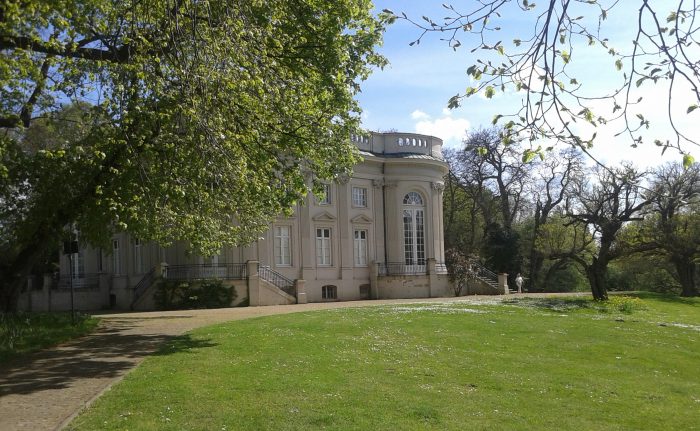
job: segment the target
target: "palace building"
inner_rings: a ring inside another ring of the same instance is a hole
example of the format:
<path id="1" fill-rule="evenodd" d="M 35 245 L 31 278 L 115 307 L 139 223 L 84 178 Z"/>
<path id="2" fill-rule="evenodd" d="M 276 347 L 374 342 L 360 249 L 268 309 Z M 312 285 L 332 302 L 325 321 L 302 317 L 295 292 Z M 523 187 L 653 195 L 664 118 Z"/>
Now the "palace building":
<path id="1" fill-rule="evenodd" d="M 187 252 L 187 245 L 178 243 L 166 248 L 140 241 L 125 233 L 114 235 L 110 250 L 84 248 L 74 255 L 71 272 L 68 256 L 62 254 L 60 279 L 33 280 L 34 286 L 23 305 L 34 310 L 69 308 L 68 292 L 72 281 L 77 309 L 152 309 L 154 287 L 160 279 L 187 280 L 220 279 L 236 288 L 235 304 L 246 300 L 249 305 L 263 305 L 368 299 L 433 297 L 451 295 L 444 261 L 443 212 L 443 178 L 449 170 L 441 154 L 442 139 L 425 135 L 389 132 L 351 136 L 364 161 L 355 166 L 353 176 L 325 186 L 325 197 L 321 200 L 311 194 L 295 208 L 294 216 L 278 218 L 257 242 L 245 247 L 230 247 L 211 257 L 190 256 Z"/>

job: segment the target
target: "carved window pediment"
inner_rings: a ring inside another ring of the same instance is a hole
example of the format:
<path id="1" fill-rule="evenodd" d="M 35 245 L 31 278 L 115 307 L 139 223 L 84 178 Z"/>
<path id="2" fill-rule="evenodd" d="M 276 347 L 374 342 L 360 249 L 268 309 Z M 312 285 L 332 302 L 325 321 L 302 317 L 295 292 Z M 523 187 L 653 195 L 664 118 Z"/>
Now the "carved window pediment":
<path id="1" fill-rule="evenodd" d="M 336 217 L 326 211 L 323 212 L 314 216 L 313 219 L 315 221 L 335 221 Z"/>
<path id="2" fill-rule="evenodd" d="M 369 224 L 373 223 L 373 220 L 365 215 L 361 214 L 351 219 L 351 222 L 355 224 Z"/>

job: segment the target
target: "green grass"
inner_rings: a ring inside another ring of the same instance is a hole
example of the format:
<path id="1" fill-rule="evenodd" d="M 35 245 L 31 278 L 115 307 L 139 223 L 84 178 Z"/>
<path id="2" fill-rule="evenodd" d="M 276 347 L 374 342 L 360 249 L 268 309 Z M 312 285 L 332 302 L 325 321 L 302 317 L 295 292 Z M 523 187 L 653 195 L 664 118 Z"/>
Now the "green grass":
<path id="1" fill-rule="evenodd" d="M 501 304 L 452 303 L 345 309 L 259 318 L 203 328 L 176 340 L 129 375 L 70 425 L 68 429 L 193 430 L 446 430 L 562 430 L 688 430 L 700 428 L 700 299 L 683 300 L 654 295 L 641 295 L 635 298 L 618 298 L 606 306 L 583 298 L 514 300 Z"/>
<path id="2" fill-rule="evenodd" d="M 87 315 L 76 313 L 76 324 L 72 326 L 70 313 L 28 313 L 8 314 L 0 313 L 0 364 L 12 358 L 61 343 L 86 334 L 97 328 L 98 320 Z"/>

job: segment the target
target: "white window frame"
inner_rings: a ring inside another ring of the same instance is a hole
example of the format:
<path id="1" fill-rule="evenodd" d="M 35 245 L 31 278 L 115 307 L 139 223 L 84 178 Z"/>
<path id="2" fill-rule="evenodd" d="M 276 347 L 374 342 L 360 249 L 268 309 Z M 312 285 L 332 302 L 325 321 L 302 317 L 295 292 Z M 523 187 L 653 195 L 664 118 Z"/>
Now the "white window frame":
<path id="1" fill-rule="evenodd" d="M 316 227 L 316 262 L 318 267 L 328 267 L 332 266 L 332 229 L 329 227 Z"/>
<path id="2" fill-rule="evenodd" d="M 368 189 L 364 187 L 354 186 L 352 188 L 352 206 L 359 208 L 368 208 Z"/>
<path id="3" fill-rule="evenodd" d="M 274 236 L 274 257 L 275 265 L 278 266 L 288 267 L 292 265 L 292 260 L 291 235 L 292 229 L 290 225 L 276 225 L 273 230 Z M 284 230 L 286 230 L 286 235 L 282 235 Z"/>
<path id="4" fill-rule="evenodd" d="M 368 229 L 354 229 L 353 236 L 353 248 L 354 262 L 356 267 L 367 267 L 368 247 Z"/>
<path id="5" fill-rule="evenodd" d="M 112 239 L 112 269 L 114 275 L 121 275 L 120 243 L 119 239 Z"/>
<path id="6" fill-rule="evenodd" d="M 426 264 L 425 233 L 425 202 L 420 194 L 416 192 L 408 192 L 403 199 L 402 221 L 404 245 L 404 264 L 414 266 L 423 266 Z"/>
<path id="7" fill-rule="evenodd" d="M 134 274 L 141 274 L 144 272 L 143 255 L 143 249 L 141 240 L 135 237 L 133 241 L 134 263 Z"/>
<path id="8" fill-rule="evenodd" d="M 337 286 L 333 285 L 325 285 L 323 286 L 322 287 L 322 299 L 325 300 L 337 300 Z"/>
<path id="9" fill-rule="evenodd" d="M 84 253 L 83 249 L 79 249 L 78 253 L 75 253 L 72 259 L 72 264 L 73 266 L 72 271 L 72 275 L 73 279 L 80 279 L 85 277 Z"/>
<path id="10" fill-rule="evenodd" d="M 332 201 L 331 190 L 331 185 L 329 184 L 322 184 L 322 188 L 324 189 L 324 195 L 322 198 L 318 197 L 318 204 L 321 205 L 331 205 Z"/>

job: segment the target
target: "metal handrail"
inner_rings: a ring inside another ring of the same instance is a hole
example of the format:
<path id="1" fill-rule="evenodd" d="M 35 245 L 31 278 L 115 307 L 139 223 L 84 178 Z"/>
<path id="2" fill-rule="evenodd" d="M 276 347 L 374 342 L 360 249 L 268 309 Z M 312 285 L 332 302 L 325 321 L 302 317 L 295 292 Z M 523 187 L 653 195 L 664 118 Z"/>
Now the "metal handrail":
<path id="1" fill-rule="evenodd" d="M 152 285 L 156 278 L 155 273 L 156 268 L 153 267 L 144 275 L 134 288 L 132 303 L 132 307 L 148 288 Z"/>
<path id="2" fill-rule="evenodd" d="M 296 297 L 296 287 L 294 281 L 273 270 L 272 270 L 270 266 L 260 266 L 258 272 L 260 277 L 278 288 L 291 296 Z"/>
<path id="3" fill-rule="evenodd" d="M 390 275 L 427 275 L 427 266 L 424 264 L 406 264 L 402 262 L 388 262 L 386 263 L 378 263 L 379 275 L 385 276 Z"/>
<path id="4" fill-rule="evenodd" d="M 481 280 L 494 287 L 498 287 L 498 275 L 488 269 L 476 260 L 471 260 L 470 262 L 473 271 L 476 277 Z"/>
<path id="5" fill-rule="evenodd" d="M 171 280 L 182 280 L 187 281 L 191 280 L 212 279 L 241 280 L 247 277 L 246 264 L 230 263 L 226 264 L 202 264 L 180 265 L 172 265 L 168 266 L 164 274 L 164 278 Z"/>

